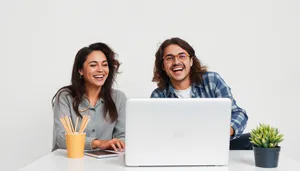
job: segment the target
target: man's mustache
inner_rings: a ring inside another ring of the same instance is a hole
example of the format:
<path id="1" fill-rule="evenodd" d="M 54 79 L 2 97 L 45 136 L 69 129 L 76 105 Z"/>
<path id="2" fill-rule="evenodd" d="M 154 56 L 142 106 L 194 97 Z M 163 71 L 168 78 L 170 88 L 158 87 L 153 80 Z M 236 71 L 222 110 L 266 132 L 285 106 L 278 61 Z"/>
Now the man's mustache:
<path id="1" fill-rule="evenodd" d="M 174 69 L 176 67 L 180 67 L 185 68 L 185 65 L 181 63 L 177 64 L 172 65 L 171 69 Z"/>

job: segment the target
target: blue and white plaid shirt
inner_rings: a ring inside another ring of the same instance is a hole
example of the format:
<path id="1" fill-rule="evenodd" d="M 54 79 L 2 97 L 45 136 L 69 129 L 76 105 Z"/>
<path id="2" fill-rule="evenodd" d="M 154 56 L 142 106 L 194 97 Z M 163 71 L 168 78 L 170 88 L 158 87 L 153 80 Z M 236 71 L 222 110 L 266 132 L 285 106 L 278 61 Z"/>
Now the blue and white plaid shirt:
<path id="1" fill-rule="evenodd" d="M 236 103 L 235 99 L 234 99 L 230 88 L 220 76 L 218 73 L 212 72 L 208 72 L 203 75 L 203 84 L 197 85 L 194 82 L 191 87 L 191 94 L 192 98 L 230 98 L 232 101 L 232 108 L 231 125 L 235 132 L 235 133 L 231 138 L 231 140 L 239 137 L 243 132 L 245 130 L 248 119 L 248 117 L 245 110 L 239 107 Z M 153 91 L 151 95 L 151 98 L 178 98 L 178 97 L 175 93 L 174 89 L 170 83 L 167 89 L 161 90 L 158 89 L 158 88 Z"/>

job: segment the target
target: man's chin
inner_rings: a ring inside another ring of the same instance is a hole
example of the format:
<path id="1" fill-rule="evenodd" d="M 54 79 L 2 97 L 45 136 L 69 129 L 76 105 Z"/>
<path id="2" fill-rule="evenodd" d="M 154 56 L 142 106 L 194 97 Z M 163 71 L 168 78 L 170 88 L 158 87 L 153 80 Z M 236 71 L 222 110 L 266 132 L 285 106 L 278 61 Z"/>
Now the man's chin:
<path id="1" fill-rule="evenodd" d="M 182 76 L 172 76 L 170 79 L 175 82 L 181 82 L 187 79 L 188 79 L 189 75 L 185 76 L 181 75 Z"/>
<path id="2" fill-rule="evenodd" d="M 172 81 L 177 82 L 179 82 L 184 81 L 184 77 L 172 77 Z"/>

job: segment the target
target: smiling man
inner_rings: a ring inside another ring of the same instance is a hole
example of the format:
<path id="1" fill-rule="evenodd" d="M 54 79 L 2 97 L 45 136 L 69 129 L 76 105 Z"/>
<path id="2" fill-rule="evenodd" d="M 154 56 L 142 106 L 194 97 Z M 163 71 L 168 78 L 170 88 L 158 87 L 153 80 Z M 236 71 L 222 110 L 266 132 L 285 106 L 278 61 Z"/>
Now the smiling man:
<path id="1" fill-rule="evenodd" d="M 230 88 L 217 72 L 208 72 L 206 67 L 202 65 L 198 58 L 196 56 L 194 49 L 185 41 L 179 38 L 172 38 L 164 41 L 159 48 L 155 55 L 156 59 L 155 58 L 154 75 L 152 81 L 157 83 L 158 88 L 153 91 L 150 98 L 230 98 L 232 101 L 232 111 L 230 133 L 231 140 L 230 145 L 230 149 L 235 150 L 243 150 L 252 148 L 251 144 L 249 141 L 249 134 L 242 134 L 246 126 L 248 118 L 246 111 L 238 106 L 231 92 Z"/>

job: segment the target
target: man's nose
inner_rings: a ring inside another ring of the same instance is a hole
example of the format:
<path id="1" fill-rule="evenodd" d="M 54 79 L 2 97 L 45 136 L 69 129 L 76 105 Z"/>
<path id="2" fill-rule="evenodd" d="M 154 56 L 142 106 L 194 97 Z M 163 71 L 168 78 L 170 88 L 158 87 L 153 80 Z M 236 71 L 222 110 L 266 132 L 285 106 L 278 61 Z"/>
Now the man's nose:
<path id="1" fill-rule="evenodd" d="M 177 64 L 181 62 L 178 58 L 178 56 L 175 56 L 174 59 L 174 63 Z"/>

